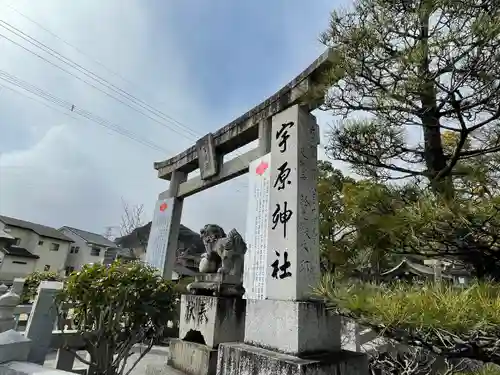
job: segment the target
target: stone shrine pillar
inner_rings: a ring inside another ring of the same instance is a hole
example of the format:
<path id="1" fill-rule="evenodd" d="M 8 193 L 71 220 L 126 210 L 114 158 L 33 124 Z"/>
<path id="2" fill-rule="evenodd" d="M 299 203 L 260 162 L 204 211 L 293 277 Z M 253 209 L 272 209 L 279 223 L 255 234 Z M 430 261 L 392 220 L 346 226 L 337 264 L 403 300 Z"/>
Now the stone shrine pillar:
<path id="1" fill-rule="evenodd" d="M 186 181 L 187 174 L 180 171 L 173 171 L 168 190 L 160 194 L 156 203 L 149 237 L 146 252 L 146 263 L 158 269 L 163 278 L 171 280 L 173 269 L 175 264 L 183 203 L 183 198 L 177 197 L 179 186 L 182 182 Z"/>
<path id="2" fill-rule="evenodd" d="M 328 374 L 363 375 L 368 373 L 366 358 L 363 354 L 341 351 L 341 318 L 328 313 L 325 305 L 312 299 L 310 290 L 318 284 L 320 276 L 319 231 L 317 189 L 317 146 L 319 142 L 319 132 L 315 117 L 296 105 L 272 117 L 271 153 L 252 163 L 249 168 L 250 178 L 249 207 L 257 207 L 248 213 L 247 236 L 249 243 L 246 260 L 252 264 L 246 264 L 244 277 L 247 300 L 244 343 L 226 343 L 219 345 L 217 375 L 251 375 Z M 252 224 L 256 230 L 252 234 Z"/>

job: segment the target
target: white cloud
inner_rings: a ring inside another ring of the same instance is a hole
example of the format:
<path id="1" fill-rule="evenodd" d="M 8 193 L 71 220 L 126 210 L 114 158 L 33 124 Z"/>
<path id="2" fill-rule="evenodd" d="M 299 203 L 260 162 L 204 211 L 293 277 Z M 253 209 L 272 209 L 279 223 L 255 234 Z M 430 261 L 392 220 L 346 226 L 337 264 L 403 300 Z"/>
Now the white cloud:
<path id="1" fill-rule="evenodd" d="M 168 150 L 165 154 L 144 147 L 86 120 L 76 120 L 0 89 L 0 111 L 2 115 L 0 130 L 0 149 L 4 151 L 0 158 L 0 213 L 55 226 L 69 225 L 102 233 L 105 226 L 118 224 L 121 213 L 121 197 L 132 204 L 145 204 L 147 221 L 151 218 L 156 196 L 168 187 L 168 182 L 157 179 L 153 163 L 182 151 L 194 142 L 132 111 L 81 82 L 0 38 L 0 68 L 52 93 L 57 96 L 138 134 Z M 183 60 L 183 49 L 174 31 L 165 26 L 161 41 L 161 50 L 150 42 L 157 31 L 151 24 L 152 11 L 140 1 L 115 2 L 96 0 L 81 2 L 48 1 L 36 2 L 26 0 L 13 2 L 13 6 L 88 53 L 132 82 L 141 82 L 141 88 L 121 80 L 1 4 L 2 18 L 70 58 L 103 76 L 186 124 L 203 124 L 194 129 L 200 136 L 224 125 L 214 123 L 221 117 L 206 107 L 198 91 L 197 83 L 191 81 Z M 246 201 L 246 175 L 187 199 L 184 204 L 183 223 L 198 231 L 207 222 L 217 223 L 228 229 L 234 226 L 241 231 L 245 229 Z M 312 44 L 317 35 L 311 35 Z M 1 28 L 0 33 L 9 35 Z"/>
<path id="2" fill-rule="evenodd" d="M 156 195 L 168 184 L 157 179 L 152 163 L 168 155 L 144 147 L 86 120 L 75 120 L 10 92 L 5 89 L 0 91 L 2 116 L 0 132 L 14 138 L 8 144 L 0 141 L 0 146 L 4 151 L 0 159 L 0 213 L 52 225 L 73 225 L 96 231 L 103 231 L 104 226 L 119 223 L 121 196 L 131 203 L 146 203 L 149 218 Z M 117 7 L 117 2 L 88 1 L 71 3 L 54 1 L 30 2 L 13 2 L 14 7 L 93 56 L 99 56 L 99 61 L 133 82 L 145 82 L 143 78 L 152 72 L 146 69 L 153 65 L 155 51 L 146 44 L 150 35 L 149 14 L 140 2 L 127 2 L 127 6 Z M 181 151 L 192 142 L 181 139 L 173 132 L 143 117 L 83 83 L 3 39 L 0 39 L 1 69 L 99 116 L 130 130 L 174 153 Z M 166 113 L 172 113 L 168 107 L 176 108 L 176 112 L 189 113 L 188 120 L 198 120 L 193 112 L 186 110 L 196 96 L 190 93 L 197 87 L 189 83 L 188 76 L 182 67 L 182 51 L 171 49 L 168 69 L 164 76 L 170 84 L 150 80 L 143 85 L 150 96 L 171 104 L 162 107 Z M 119 87 L 137 93 L 137 88 L 113 76 L 87 58 L 4 6 L 1 15 L 6 21 L 89 69 L 117 83 Z M 165 35 L 162 55 L 169 51 L 169 36 Z M 15 40 L 19 40 L 1 28 L 1 33 Z M 35 51 L 35 47 L 21 40 L 23 45 Z M 52 59 L 59 65 L 70 69 L 62 63 Z M 65 125 L 55 125 L 64 121 Z"/>

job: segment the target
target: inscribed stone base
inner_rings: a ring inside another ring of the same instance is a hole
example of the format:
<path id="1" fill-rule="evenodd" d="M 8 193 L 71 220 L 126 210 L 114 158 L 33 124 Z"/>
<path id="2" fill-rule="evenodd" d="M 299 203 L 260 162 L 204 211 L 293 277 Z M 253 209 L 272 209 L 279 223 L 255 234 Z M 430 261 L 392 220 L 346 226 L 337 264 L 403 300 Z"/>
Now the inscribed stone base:
<path id="1" fill-rule="evenodd" d="M 245 324 L 245 343 L 293 355 L 300 355 L 310 353 L 340 351 L 341 347 L 341 321 L 340 317 L 329 314 L 324 304 L 317 302 L 305 302 L 278 300 L 247 300 Z"/>
<path id="2" fill-rule="evenodd" d="M 246 300 L 239 298 L 217 297 L 193 295 L 182 295 L 181 300 L 181 307 L 179 329 L 179 338 L 188 341 L 204 344 L 212 348 L 216 348 L 220 342 L 236 342 L 243 341 L 245 324 L 245 312 Z"/>
<path id="3" fill-rule="evenodd" d="M 175 369 L 179 370 L 188 375 L 215 375 L 217 364 L 217 350 L 204 345 L 173 338 L 169 343 L 170 357 L 169 365 Z"/>
<path id="4" fill-rule="evenodd" d="M 217 375 L 300 375 L 368 375 L 368 366 L 367 357 L 361 353 L 342 351 L 311 356 L 301 358 L 272 351 L 241 343 L 224 343 L 218 346 Z"/>

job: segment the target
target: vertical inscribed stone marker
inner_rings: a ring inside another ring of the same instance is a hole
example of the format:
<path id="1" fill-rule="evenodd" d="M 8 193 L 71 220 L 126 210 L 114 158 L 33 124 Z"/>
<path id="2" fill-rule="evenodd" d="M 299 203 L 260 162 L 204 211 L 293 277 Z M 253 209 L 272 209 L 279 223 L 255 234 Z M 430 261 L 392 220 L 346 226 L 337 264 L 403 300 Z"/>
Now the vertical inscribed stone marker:
<path id="1" fill-rule="evenodd" d="M 265 286 L 267 267 L 267 250 L 268 230 L 269 208 L 269 197 L 271 186 L 271 155 L 267 154 L 262 157 L 255 160 L 249 166 L 249 193 L 247 211 L 246 236 L 247 250 L 245 254 L 245 263 L 244 278 L 245 298 L 250 299 L 266 299 Z"/>
<path id="2" fill-rule="evenodd" d="M 151 229 L 146 252 L 146 260 L 147 264 L 160 270 L 161 274 L 163 274 L 165 267 L 165 263 L 167 259 L 167 253 L 168 237 L 172 220 L 174 198 L 168 198 L 166 199 L 160 199 L 156 202 Z"/>
<path id="3" fill-rule="evenodd" d="M 268 223 L 268 237 L 266 285 L 266 297 L 270 299 L 287 300 L 305 300 L 313 287 L 317 285 L 320 276 L 319 261 L 319 252 L 318 205 L 316 189 L 317 175 L 317 126 L 314 116 L 300 110 L 299 106 L 294 106 L 274 116 L 272 122 L 271 156 L 272 164 L 271 172 L 270 207 Z"/>

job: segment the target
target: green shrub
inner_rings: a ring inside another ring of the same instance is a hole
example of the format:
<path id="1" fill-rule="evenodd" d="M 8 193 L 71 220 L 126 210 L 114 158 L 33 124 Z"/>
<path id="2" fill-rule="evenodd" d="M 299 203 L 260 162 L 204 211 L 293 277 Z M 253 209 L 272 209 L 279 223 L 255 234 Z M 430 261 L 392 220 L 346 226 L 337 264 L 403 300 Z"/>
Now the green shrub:
<path id="1" fill-rule="evenodd" d="M 110 267 L 99 264 L 89 265 L 69 276 L 58 298 L 58 304 L 61 309 L 64 302 L 70 302 L 73 306 L 74 326 L 81 334 L 91 358 L 89 365 L 93 366 L 98 374 L 114 375 L 123 373 L 133 345 L 143 343 L 146 347 L 132 367 L 150 350 L 152 346 L 163 334 L 169 320 L 174 318 L 176 293 L 171 282 L 160 277 L 153 268 L 138 262 L 124 262 L 116 261 Z"/>
<path id="2" fill-rule="evenodd" d="M 62 277 L 55 272 L 48 271 L 44 272 L 39 272 L 37 271 L 32 273 L 26 277 L 20 302 L 22 304 L 32 303 L 36 296 L 40 282 L 43 281 L 62 281 Z"/>
<path id="3" fill-rule="evenodd" d="M 429 283 L 424 285 L 397 283 L 385 286 L 365 283 L 357 283 L 349 284 L 336 281 L 332 276 L 326 274 L 316 290 L 316 294 L 324 298 L 331 309 L 342 315 L 347 316 L 389 338 L 411 345 L 422 346 L 443 357 L 468 358 L 500 365 L 500 354 L 496 347 L 500 335 L 500 284 L 493 282 L 474 282 L 465 288 L 450 285 Z"/>

